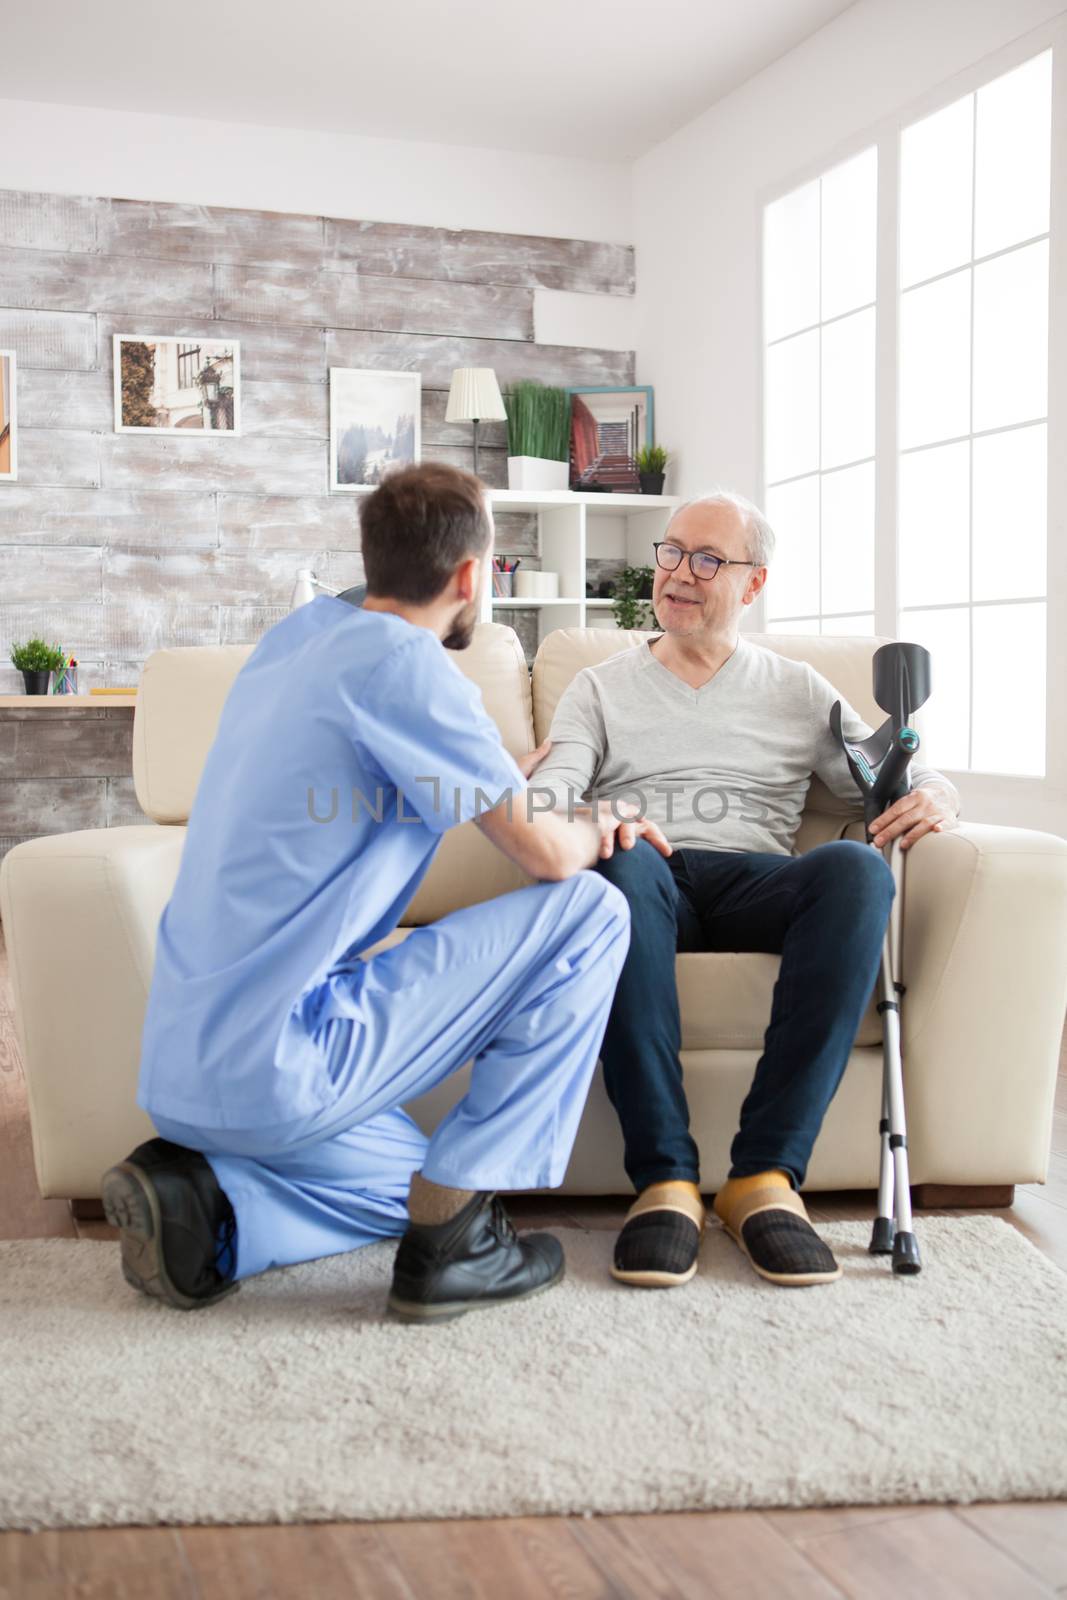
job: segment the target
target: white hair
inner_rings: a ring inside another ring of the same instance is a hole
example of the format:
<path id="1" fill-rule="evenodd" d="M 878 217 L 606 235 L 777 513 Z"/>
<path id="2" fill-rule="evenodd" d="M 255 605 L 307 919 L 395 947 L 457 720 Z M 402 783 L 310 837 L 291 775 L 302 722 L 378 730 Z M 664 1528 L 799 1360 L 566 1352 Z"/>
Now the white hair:
<path id="1" fill-rule="evenodd" d="M 758 566 L 769 566 L 774 554 L 775 542 L 774 532 L 767 518 L 753 502 L 734 492 L 717 486 L 688 500 L 673 512 L 670 524 L 682 513 L 693 507 L 707 505 L 732 507 L 740 516 L 744 524 L 748 558 Z"/>

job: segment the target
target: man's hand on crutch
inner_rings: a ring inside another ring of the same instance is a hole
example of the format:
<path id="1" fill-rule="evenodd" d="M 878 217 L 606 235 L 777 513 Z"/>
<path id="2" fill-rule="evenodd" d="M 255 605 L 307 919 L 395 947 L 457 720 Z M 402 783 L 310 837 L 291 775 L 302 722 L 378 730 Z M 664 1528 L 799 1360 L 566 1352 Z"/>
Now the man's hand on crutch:
<path id="1" fill-rule="evenodd" d="M 901 850 L 906 850 L 927 832 L 948 830 L 956 825 L 957 814 L 953 802 L 941 784 L 929 783 L 913 789 L 891 805 L 870 824 L 871 842 L 879 848 L 889 845 L 895 838 L 899 838 Z"/>

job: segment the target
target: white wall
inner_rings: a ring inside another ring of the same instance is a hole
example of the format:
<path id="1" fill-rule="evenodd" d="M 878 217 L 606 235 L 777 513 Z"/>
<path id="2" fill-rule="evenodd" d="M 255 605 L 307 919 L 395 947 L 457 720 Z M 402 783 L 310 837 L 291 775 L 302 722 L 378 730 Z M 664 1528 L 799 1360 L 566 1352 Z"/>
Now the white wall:
<path id="1" fill-rule="evenodd" d="M 634 164 L 634 240 L 637 250 L 637 380 L 656 386 L 657 438 L 671 450 L 675 466 L 667 490 L 689 494 L 715 479 L 751 495 L 759 493 L 761 472 L 760 355 L 761 325 L 760 231 L 762 207 L 771 191 L 807 177 L 814 163 L 828 164 L 858 145 L 859 137 L 990 54 L 1067 10 L 1061 0 L 863 0 Z M 967 777 L 958 781 L 970 816 L 1067 832 L 1067 795 L 1058 771 L 1045 786 Z"/>
<path id="2" fill-rule="evenodd" d="M 562 345 L 580 344 L 602 349 L 627 351 L 634 349 L 637 335 L 637 296 L 592 295 L 537 288 L 534 293 L 534 337 L 538 343 Z"/>
<path id="3" fill-rule="evenodd" d="M 656 387 L 657 433 L 673 452 L 677 471 L 668 488 L 692 493 L 709 477 L 722 478 L 749 495 L 759 486 L 761 437 L 759 398 L 761 209 L 767 192 L 817 162 L 830 162 L 858 136 L 980 58 L 1067 8 L 1061 0 L 863 0 L 634 164 L 634 242 L 637 248 L 639 376 Z"/>
<path id="4" fill-rule="evenodd" d="M 0 183 L 4 188 L 273 210 L 358 219 L 578 238 L 626 244 L 632 242 L 629 165 L 491 149 L 300 130 L 0 99 L 0 148 L 4 153 Z"/>
<path id="5" fill-rule="evenodd" d="M 632 243 L 630 165 L 461 146 L 259 126 L 0 99 L 0 148 L 5 152 L 0 185 L 8 189 L 154 200 L 623 243 Z M 535 291 L 535 338 L 541 343 L 625 350 L 634 348 L 634 297 Z"/>

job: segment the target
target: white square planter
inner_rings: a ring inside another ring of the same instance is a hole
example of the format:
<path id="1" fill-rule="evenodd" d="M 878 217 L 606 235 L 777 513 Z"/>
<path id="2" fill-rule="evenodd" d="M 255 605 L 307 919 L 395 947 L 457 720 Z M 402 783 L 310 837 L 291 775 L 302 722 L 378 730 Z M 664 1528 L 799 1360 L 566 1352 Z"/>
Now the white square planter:
<path id="1" fill-rule="evenodd" d="M 569 481 L 569 462 L 525 456 L 514 457 L 508 456 L 508 489 L 529 490 L 567 490 Z"/>

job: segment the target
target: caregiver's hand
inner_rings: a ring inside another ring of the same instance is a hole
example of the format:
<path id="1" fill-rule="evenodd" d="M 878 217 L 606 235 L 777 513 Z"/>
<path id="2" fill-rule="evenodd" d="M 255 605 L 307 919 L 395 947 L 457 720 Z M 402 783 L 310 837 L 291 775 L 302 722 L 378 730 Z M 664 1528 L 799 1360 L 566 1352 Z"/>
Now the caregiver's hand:
<path id="1" fill-rule="evenodd" d="M 669 857 L 674 851 L 657 824 L 637 816 L 638 806 L 626 801 L 617 803 L 614 809 L 601 804 L 594 819 L 600 831 L 599 859 L 609 859 L 612 855 L 617 841 L 620 849 L 632 849 L 638 838 L 645 838 L 665 857 Z M 615 811 L 621 812 L 622 816 L 616 816 Z"/>
<path id="2" fill-rule="evenodd" d="M 525 778 L 529 779 L 536 768 L 546 757 L 551 747 L 551 739 L 546 739 L 534 750 L 523 756 L 517 758 L 517 765 Z"/>

